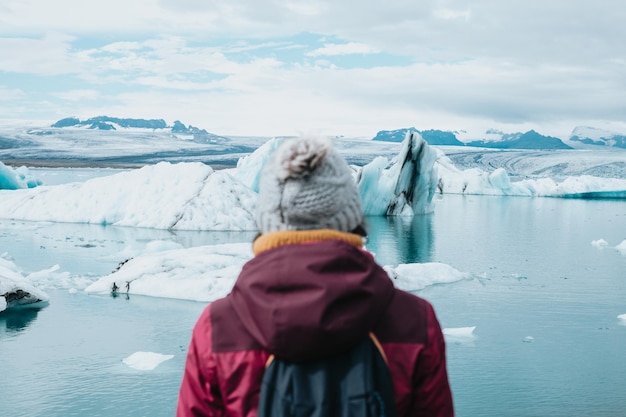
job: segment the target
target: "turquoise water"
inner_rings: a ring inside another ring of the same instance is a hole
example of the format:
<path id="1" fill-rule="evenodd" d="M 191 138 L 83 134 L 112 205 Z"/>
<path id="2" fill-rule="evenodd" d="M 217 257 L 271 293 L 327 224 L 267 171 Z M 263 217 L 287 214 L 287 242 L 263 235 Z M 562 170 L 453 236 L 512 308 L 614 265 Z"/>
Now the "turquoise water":
<path id="1" fill-rule="evenodd" d="M 616 317 L 626 313 L 626 257 L 614 248 L 626 237 L 626 202 L 607 201 L 458 196 L 447 195 L 437 201 L 435 214 L 412 218 L 368 218 L 370 237 L 368 247 L 382 264 L 417 262 L 442 262 L 472 274 L 471 280 L 429 287 L 419 293 L 433 303 L 444 328 L 476 326 L 473 338 L 448 339 L 448 368 L 458 416 L 626 416 L 626 328 Z M 173 416 L 190 330 L 205 304 L 135 296 L 114 298 L 73 293 L 61 288 L 48 290 L 52 301 L 44 310 L 0 315 L 0 416 Z M 120 260 L 113 256 L 127 246 L 165 238 L 186 246 L 251 240 L 252 233 L 187 233 L 79 225 L 40 224 L 0 221 L 0 253 L 7 252 L 26 273 L 59 264 L 60 270 L 95 278 L 112 270 Z M 175 355 L 151 371 L 135 371 L 121 361 L 138 350 Z M 590 244 L 599 238 L 609 242 L 603 249 Z"/>
<path id="2" fill-rule="evenodd" d="M 419 294 L 432 301 L 444 327 L 476 326 L 475 339 L 448 342 L 448 368 L 459 416 L 626 416 L 626 328 L 616 317 L 626 312 L 626 257 L 613 248 L 626 238 L 626 202 L 611 201 L 445 196 L 438 204 L 434 215 L 417 218 L 407 224 L 398 219 L 376 219 L 371 225 L 384 239 L 375 241 L 372 250 L 384 256 L 386 262 L 393 263 L 396 253 L 400 262 L 443 262 L 474 274 L 474 279 L 453 284 L 432 286 Z M 591 241 L 603 238 L 610 244 L 601 249 L 591 245 Z M 399 242 L 393 250 L 388 249 L 394 242 Z"/>

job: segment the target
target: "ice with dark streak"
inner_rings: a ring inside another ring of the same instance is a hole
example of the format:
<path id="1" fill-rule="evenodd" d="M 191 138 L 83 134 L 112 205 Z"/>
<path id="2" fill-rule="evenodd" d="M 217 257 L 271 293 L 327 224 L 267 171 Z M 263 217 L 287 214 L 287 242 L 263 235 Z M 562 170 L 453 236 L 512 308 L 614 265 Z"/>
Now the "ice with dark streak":
<path id="1" fill-rule="evenodd" d="M 364 212 L 370 215 L 386 215 L 390 216 L 422 214 L 432 212 L 434 208 L 433 198 L 436 191 L 437 177 L 435 166 L 437 159 L 437 152 L 427 144 L 419 134 L 414 132 L 407 132 L 399 154 L 390 163 L 385 157 L 377 157 L 372 162 L 361 169 L 357 177 L 357 181 L 361 196 Z"/>

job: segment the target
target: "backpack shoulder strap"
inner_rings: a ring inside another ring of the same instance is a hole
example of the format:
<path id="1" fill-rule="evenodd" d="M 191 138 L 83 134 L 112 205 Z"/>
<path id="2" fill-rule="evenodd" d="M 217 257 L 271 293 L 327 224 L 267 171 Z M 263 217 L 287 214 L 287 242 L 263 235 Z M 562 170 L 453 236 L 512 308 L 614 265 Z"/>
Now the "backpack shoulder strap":
<path id="1" fill-rule="evenodd" d="M 369 336 L 381 355 L 386 365 L 387 364 L 388 366 L 388 359 L 378 339 L 374 333 L 373 332 L 369 332 Z"/>

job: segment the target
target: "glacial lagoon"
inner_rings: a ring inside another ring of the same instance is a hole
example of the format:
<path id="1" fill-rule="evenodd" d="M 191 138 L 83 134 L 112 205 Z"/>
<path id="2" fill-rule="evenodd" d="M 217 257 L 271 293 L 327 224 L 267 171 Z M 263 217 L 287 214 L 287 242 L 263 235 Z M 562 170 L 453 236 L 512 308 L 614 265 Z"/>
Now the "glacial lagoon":
<path id="1" fill-rule="evenodd" d="M 475 327 L 474 332 L 447 335 L 448 368 L 458 416 L 622 416 L 626 411 L 626 359 L 626 323 L 616 317 L 626 313 L 626 255 L 616 248 L 626 237 L 626 201 L 444 195 L 436 197 L 435 213 L 411 218 L 369 217 L 369 248 L 383 265 L 418 262 L 443 262 L 471 275 L 470 279 L 427 287 L 417 293 L 433 302 L 443 329 Z M 52 300 L 45 309 L 0 313 L 0 416 L 172 416 L 191 329 L 205 303 L 122 294 L 117 297 L 85 294 L 80 288 L 115 269 L 127 247 L 157 240 L 170 240 L 186 247 L 220 243 L 249 242 L 254 232 L 176 232 L 94 225 L 19 222 L 0 219 L 0 253 L 6 253 L 25 274 L 59 265 L 46 291 Z M 123 362 L 135 352 L 152 352 L 173 356 L 151 370 L 137 370 Z"/>

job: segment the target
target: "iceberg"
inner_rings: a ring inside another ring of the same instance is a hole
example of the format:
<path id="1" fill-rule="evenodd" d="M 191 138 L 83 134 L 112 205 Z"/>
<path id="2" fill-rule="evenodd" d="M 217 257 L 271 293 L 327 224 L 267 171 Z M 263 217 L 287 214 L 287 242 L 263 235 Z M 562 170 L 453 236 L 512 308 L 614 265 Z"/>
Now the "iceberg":
<path id="1" fill-rule="evenodd" d="M 232 176 L 250 188 L 257 193 L 259 192 L 259 183 L 262 170 L 268 158 L 284 140 L 284 138 L 272 138 L 262 145 L 250 155 L 240 158 L 237 163 L 236 169 L 230 171 Z"/>
<path id="2" fill-rule="evenodd" d="M 183 249 L 164 250 L 160 252 L 143 254 L 122 263 L 116 271 L 97 280 L 86 288 L 84 292 L 96 294 L 132 294 L 166 298 L 184 299 L 205 302 L 210 302 L 227 295 L 231 290 L 244 264 L 253 257 L 251 243 L 209 245 Z M 461 272 L 446 264 L 433 263 L 423 264 L 401 264 L 396 267 L 390 266 L 384 267 L 397 288 L 413 291 L 417 291 L 430 285 L 456 282 L 470 277 L 469 273 Z"/>
<path id="3" fill-rule="evenodd" d="M 237 168 L 216 171 L 202 163 L 175 163 L 163 162 L 138 169 L 74 183 L 15 190 L 0 190 L 0 218 L 39 221 L 82 223 L 178 230 L 256 230 L 254 215 L 258 189 L 258 182 L 264 163 L 283 139 L 276 138 L 267 142 L 250 155 L 240 160 Z M 417 135 L 408 135 L 400 153 L 390 164 L 385 158 L 379 158 L 364 167 L 352 167 L 364 202 L 364 210 L 366 215 L 410 215 L 432 211 L 433 203 L 436 153 Z"/>
<path id="4" fill-rule="evenodd" d="M 45 306 L 49 301 L 49 296 L 43 291 L 37 288 L 24 277 L 13 263 L 1 256 L 0 257 L 0 312 L 10 309 L 27 308 L 39 308 Z"/>
<path id="5" fill-rule="evenodd" d="M 435 191 L 436 174 L 434 167 L 437 157 L 436 151 L 428 145 L 418 133 L 408 131 L 398 155 L 390 161 L 384 157 L 378 157 L 368 164 L 362 167 L 352 165 L 353 175 L 359 190 L 365 215 L 408 215 L 428 213 L 433 211 L 433 198 Z M 259 181 L 263 166 L 271 154 L 285 138 L 272 138 L 251 154 L 239 160 L 236 169 L 231 171 L 231 175 L 258 193 Z"/>
<path id="6" fill-rule="evenodd" d="M 179 230 L 253 230 L 255 226 L 253 216 L 256 199 L 256 193 L 224 171 L 216 171 L 202 163 L 161 163 L 104 177 L 94 178 L 86 181 L 52 186 L 42 186 L 29 190 L 0 191 L 0 217 L 10 219 L 81 223 Z"/>
<path id="7" fill-rule="evenodd" d="M 434 207 L 433 200 L 437 179 L 434 167 L 437 157 L 437 152 L 427 144 L 419 134 L 414 132 L 407 132 L 400 151 L 389 167 L 386 157 L 378 157 L 361 169 L 357 177 L 357 181 L 364 211 L 368 215 L 407 215 L 422 214 L 432 212 Z"/>
<path id="8" fill-rule="evenodd" d="M 573 198 L 610 198 L 621 199 L 626 198 L 626 179 L 618 178 L 602 178 L 589 175 L 572 176 L 559 181 L 549 178 L 524 179 L 520 181 L 512 182 L 506 171 L 502 167 L 490 172 L 477 168 L 470 168 L 466 170 L 459 170 L 439 148 L 436 168 L 438 172 L 437 179 L 437 191 L 442 194 L 494 195 L 505 196 L 548 197 Z"/>
<path id="9" fill-rule="evenodd" d="M 29 170 L 24 166 L 13 169 L 0 162 L 0 190 L 14 190 L 26 188 L 33 188 L 41 185 L 41 182 L 32 176 Z"/>
<path id="10" fill-rule="evenodd" d="M 200 246 L 186 249 L 174 249 L 140 255 L 122 263 L 116 271 L 99 279 L 84 290 L 88 293 L 107 294 L 133 294 L 208 302 L 224 296 L 229 293 L 244 263 L 253 257 L 251 243 Z"/>

